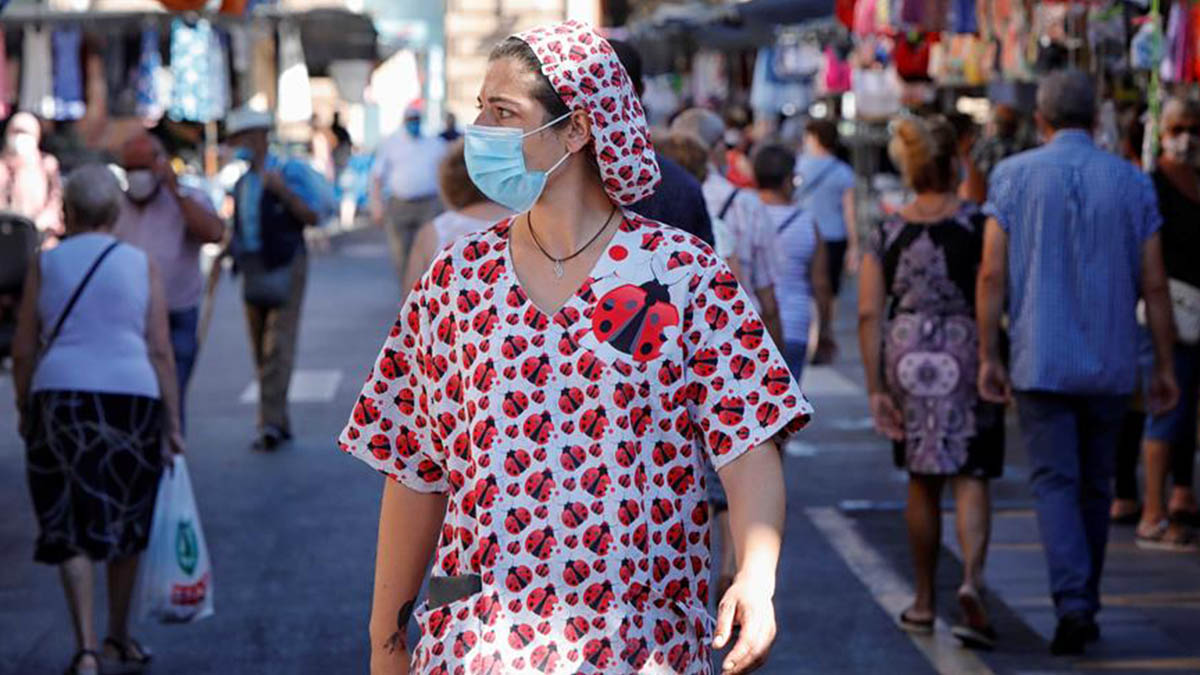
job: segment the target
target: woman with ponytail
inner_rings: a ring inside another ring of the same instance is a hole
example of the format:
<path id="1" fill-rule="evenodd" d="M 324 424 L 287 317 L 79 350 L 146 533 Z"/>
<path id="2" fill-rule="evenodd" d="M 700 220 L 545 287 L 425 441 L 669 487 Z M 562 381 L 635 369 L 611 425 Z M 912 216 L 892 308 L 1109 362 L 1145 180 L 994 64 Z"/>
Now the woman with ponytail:
<path id="1" fill-rule="evenodd" d="M 1003 464 L 1003 408 L 981 402 L 977 394 L 978 334 L 974 318 L 975 281 L 982 255 L 983 213 L 957 197 L 956 139 L 953 129 L 941 116 L 927 119 L 903 118 L 894 123 L 888 151 L 916 196 L 870 235 L 860 273 L 859 338 L 876 430 L 893 441 L 896 466 L 910 472 L 906 517 L 916 574 L 916 599 L 899 617 L 900 628 L 912 632 L 931 634 L 935 618 L 934 580 L 941 535 L 941 492 L 947 481 L 954 485 L 957 530 L 964 557 L 964 578 L 957 595 L 964 616 L 953 634 L 968 647 L 991 648 L 996 640 L 982 600 L 982 574 L 990 530 L 989 480 L 1000 476 Z"/>

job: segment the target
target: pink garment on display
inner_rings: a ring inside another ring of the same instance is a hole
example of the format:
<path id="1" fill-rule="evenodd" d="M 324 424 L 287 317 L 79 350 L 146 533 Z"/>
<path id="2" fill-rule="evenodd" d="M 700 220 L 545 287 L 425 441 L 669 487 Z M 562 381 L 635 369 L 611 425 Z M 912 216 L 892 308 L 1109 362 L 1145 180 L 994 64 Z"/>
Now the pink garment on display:
<path id="1" fill-rule="evenodd" d="M 838 59 L 833 47 L 827 46 L 824 51 L 825 60 L 824 69 L 824 88 L 827 93 L 841 93 L 851 90 L 851 76 L 852 70 L 848 62 Z"/>
<path id="2" fill-rule="evenodd" d="M 653 194 L 661 178 L 643 109 L 628 75 L 608 42 L 585 23 L 571 20 L 562 23 L 528 30 L 514 36 L 529 45 L 541 64 L 541 69 L 568 108 L 586 110 L 592 119 L 594 150 L 606 192 L 617 203 L 629 206 Z"/>
<path id="3" fill-rule="evenodd" d="M 879 0 L 859 0 L 854 9 L 854 17 L 853 32 L 858 35 L 863 36 L 870 35 L 876 32 L 876 4 Z"/>
<path id="4" fill-rule="evenodd" d="M 0 30 L 0 118 L 7 118 L 11 111 L 11 90 L 8 75 L 8 66 L 6 56 L 6 48 L 4 32 Z"/>

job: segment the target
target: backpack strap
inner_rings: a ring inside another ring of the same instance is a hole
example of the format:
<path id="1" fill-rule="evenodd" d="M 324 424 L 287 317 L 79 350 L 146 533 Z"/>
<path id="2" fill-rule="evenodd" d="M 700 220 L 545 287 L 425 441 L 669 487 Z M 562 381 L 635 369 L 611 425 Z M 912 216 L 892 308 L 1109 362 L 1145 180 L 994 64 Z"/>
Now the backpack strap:
<path id="1" fill-rule="evenodd" d="M 798 219 L 803 212 L 803 208 L 797 208 L 790 213 L 777 227 L 777 234 L 781 233 L 794 222 Z"/>

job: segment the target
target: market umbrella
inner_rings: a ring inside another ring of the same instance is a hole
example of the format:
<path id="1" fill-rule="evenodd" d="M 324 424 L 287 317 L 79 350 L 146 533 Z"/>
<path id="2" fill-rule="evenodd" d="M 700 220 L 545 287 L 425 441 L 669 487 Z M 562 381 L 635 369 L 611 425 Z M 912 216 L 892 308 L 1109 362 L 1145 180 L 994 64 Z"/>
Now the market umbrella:
<path id="1" fill-rule="evenodd" d="M 834 0 L 750 0 L 736 6 L 735 11 L 744 21 L 769 24 L 795 24 L 810 20 L 832 16 L 834 12 Z"/>

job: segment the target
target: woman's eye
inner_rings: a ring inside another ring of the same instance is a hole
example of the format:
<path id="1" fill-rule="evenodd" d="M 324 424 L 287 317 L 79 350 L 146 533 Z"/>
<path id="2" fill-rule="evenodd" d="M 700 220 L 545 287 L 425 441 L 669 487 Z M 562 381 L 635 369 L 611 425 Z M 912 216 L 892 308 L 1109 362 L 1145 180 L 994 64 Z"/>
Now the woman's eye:
<path id="1" fill-rule="evenodd" d="M 507 119 L 513 116 L 512 112 L 502 108 L 498 108 L 497 111 L 497 117 L 500 119 Z"/>

